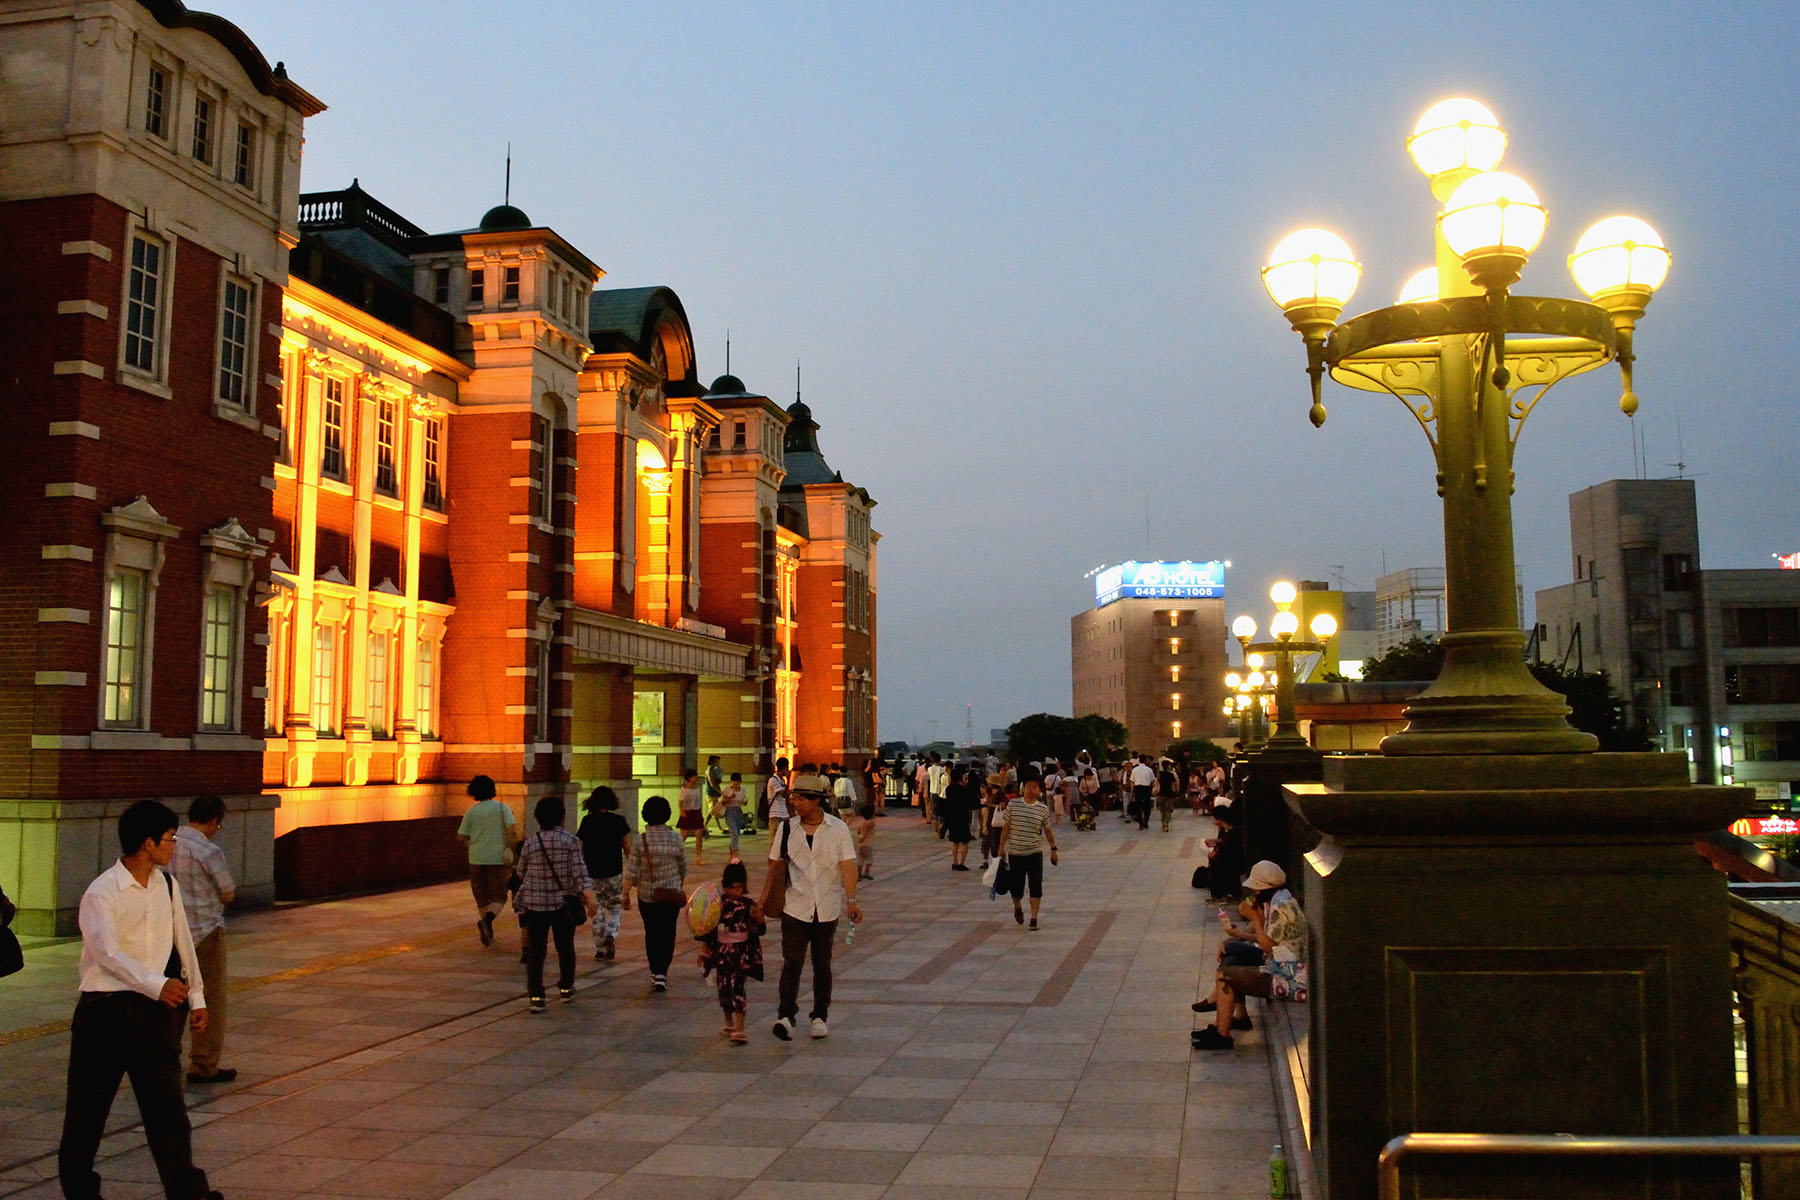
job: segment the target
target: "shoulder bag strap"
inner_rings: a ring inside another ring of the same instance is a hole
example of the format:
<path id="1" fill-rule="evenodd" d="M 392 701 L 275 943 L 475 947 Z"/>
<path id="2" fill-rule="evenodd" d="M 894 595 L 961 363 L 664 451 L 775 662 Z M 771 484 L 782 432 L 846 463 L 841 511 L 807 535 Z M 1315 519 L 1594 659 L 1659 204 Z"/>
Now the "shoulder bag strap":
<path id="1" fill-rule="evenodd" d="M 560 879 L 560 875 L 545 848 L 543 840 L 544 834 L 540 829 L 536 839 L 540 856 L 544 858 L 547 868 L 551 871 L 554 885 L 560 892 L 563 888 Z"/>

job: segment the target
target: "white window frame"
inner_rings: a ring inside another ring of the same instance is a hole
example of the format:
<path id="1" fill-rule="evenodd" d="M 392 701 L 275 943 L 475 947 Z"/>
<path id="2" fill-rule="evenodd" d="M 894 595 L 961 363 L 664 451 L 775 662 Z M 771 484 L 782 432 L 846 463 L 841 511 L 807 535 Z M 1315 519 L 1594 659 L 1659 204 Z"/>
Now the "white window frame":
<path id="1" fill-rule="evenodd" d="M 312 727 L 317 737 L 332 738 L 340 736 L 340 706 L 338 688 L 341 642 L 339 627 L 333 622 L 321 620 L 315 623 L 308 645 L 311 692 L 308 711 Z"/>
<path id="2" fill-rule="evenodd" d="M 167 522 L 142 495 L 130 504 L 120 506 L 100 516 L 106 537 L 101 576 L 103 622 L 96 719 L 98 729 L 148 730 L 152 713 L 157 593 L 168 542 L 179 536 L 180 528 Z M 113 603 L 113 580 L 128 575 L 142 582 L 142 595 L 134 620 L 136 641 L 127 673 L 120 670 L 113 651 L 119 646 L 117 610 Z M 121 713 L 111 700 L 120 688 L 129 688 L 131 697 L 130 711 Z"/>
<path id="3" fill-rule="evenodd" d="M 168 141 L 173 122 L 171 102 L 176 73 L 173 69 L 155 60 L 148 61 L 144 83 L 142 119 L 146 135 L 164 143 Z"/>
<path id="4" fill-rule="evenodd" d="M 437 704 L 439 691 L 438 682 L 442 670 L 440 637 L 422 629 L 414 649 L 415 663 L 414 726 L 421 739 L 434 739 L 438 737 L 438 719 Z"/>
<path id="5" fill-rule="evenodd" d="M 248 277 L 228 271 L 222 273 L 218 299 L 218 320 L 215 367 L 215 400 L 227 409 L 241 413 L 255 413 L 256 327 L 259 296 L 256 283 Z M 229 303 L 234 289 L 242 293 L 244 308 L 239 317 L 238 341 L 232 339 L 232 312 Z M 235 380 L 237 395 L 231 395 L 231 383 Z M 234 369 L 231 359 L 234 352 L 238 360 Z"/>
<path id="6" fill-rule="evenodd" d="M 447 425 L 442 415 L 427 415 L 423 433 L 422 502 L 425 507 L 440 511 L 444 510 L 447 495 L 445 466 Z"/>
<path id="7" fill-rule="evenodd" d="M 235 131 L 232 148 L 232 182 L 254 193 L 257 188 L 257 174 L 259 131 L 255 123 L 240 116 L 235 123 Z"/>
<path id="8" fill-rule="evenodd" d="M 554 513 L 554 470 L 555 466 L 554 451 L 554 424 L 548 417 L 540 417 L 541 425 L 540 445 L 542 454 L 538 482 L 539 494 L 538 517 L 546 523 L 552 522 Z"/>
<path id="9" fill-rule="evenodd" d="M 552 641 L 549 626 L 540 626 L 540 637 L 535 642 L 535 667 L 536 671 L 534 741 L 541 744 L 550 742 L 551 736 L 553 665 Z"/>
<path id="10" fill-rule="evenodd" d="M 319 472 L 322 477 L 339 481 L 347 481 L 349 461 L 348 444 L 349 412 L 352 398 L 350 380 L 338 375 L 329 374 L 323 379 L 319 393 L 321 406 L 320 423 Z M 333 437 L 334 427 L 329 420 L 335 403 L 337 415 L 335 445 Z M 337 460 L 335 468 L 329 463 L 334 452 Z M 337 391 L 334 399 L 333 388 Z"/>
<path id="11" fill-rule="evenodd" d="M 375 458 L 373 487 L 378 494 L 390 497 L 400 496 L 400 448 L 401 408 L 399 396 L 380 388 L 375 395 Z"/>
<path id="12" fill-rule="evenodd" d="M 198 728 L 205 732 L 240 733 L 244 700 L 244 649 L 250 602 L 255 584 L 254 563 L 267 549 L 233 518 L 202 535 L 200 675 L 197 702 Z M 226 679 L 222 692 L 226 719 L 220 722 L 209 709 L 209 698 L 222 690 L 209 687 L 208 672 L 221 656 Z M 212 606 L 221 596 L 228 605 L 230 618 L 224 647 L 214 646 L 211 635 L 214 625 Z"/>
<path id="13" fill-rule="evenodd" d="M 223 107 L 217 97 L 204 90 L 196 90 L 190 113 L 188 155 L 195 161 L 211 167 L 217 159 L 219 145 L 218 138 L 218 117 Z"/>
<path id="14" fill-rule="evenodd" d="M 139 385 L 158 394 L 167 396 L 168 345 L 172 307 L 171 298 L 176 259 L 174 239 L 139 224 L 127 229 L 125 268 L 122 273 L 120 310 L 122 314 L 119 355 L 120 381 Z M 137 266 L 137 248 L 140 243 L 156 253 L 157 265 L 153 275 Z M 148 365 L 142 365 L 133 358 L 134 340 L 148 346 Z M 134 295 L 134 287 L 142 276 L 148 278 L 148 294 Z"/>
<path id="15" fill-rule="evenodd" d="M 368 635 L 366 717 L 370 736 L 379 740 L 392 737 L 393 719 L 393 680 L 391 671 L 393 634 L 391 629 L 372 628 Z"/>
<path id="16" fill-rule="evenodd" d="M 148 706 L 149 619 L 147 613 L 151 591 L 147 571 L 136 567 L 116 566 L 109 568 L 104 578 L 104 632 L 101 679 L 101 728 L 144 729 Z M 135 588 L 135 603 L 129 610 L 114 598 L 128 584 Z M 130 628 L 122 631 L 127 612 Z"/>

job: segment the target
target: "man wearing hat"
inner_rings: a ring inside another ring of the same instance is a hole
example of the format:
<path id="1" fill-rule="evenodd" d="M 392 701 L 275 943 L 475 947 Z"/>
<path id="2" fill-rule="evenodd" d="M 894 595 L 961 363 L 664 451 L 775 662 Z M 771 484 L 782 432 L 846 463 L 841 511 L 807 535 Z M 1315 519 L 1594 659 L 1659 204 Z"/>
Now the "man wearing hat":
<path id="1" fill-rule="evenodd" d="M 1191 1037 L 1196 1049 L 1226 1050 L 1235 1046 L 1229 1030 L 1251 1027 L 1242 997 L 1248 995 L 1305 1001 L 1307 994 L 1306 951 L 1307 923 L 1298 901 L 1287 888 L 1285 874 L 1279 865 L 1265 859 L 1254 865 L 1245 884 L 1251 895 L 1240 909 L 1250 922 L 1244 926 L 1233 924 L 1223 912 L 1219 915 L 1229 937 L 1242 937 L 1242 941 L 1227 940 L 1215 985 L 1208 1000 L 1193 1004 L 1195 1012 L 1214 1012 L 1214 1024 L 1197 1029 Z"/>
<path id="2" fill-rule="evenodd" d="M 847 912 L 853 924 L 863 917 L 856 898 L 859 858 L 854 837 L 841 819 L 825 810 L 830 798 L 826 782 L 808 770 L 795 776 L 787 799 L 794 815 L 786 821 L 773 823 L 769 861 L 786 859 L 788 883 L 781 918 L 782 967 L 778 987 L 778 1016 L 773 1027 L 774 1036 L 786 1042 L 795 1035 L 800 977 L 809 951 L 812 961 L 814 991 L 809 1033 L 814 1040 L 828 1037 L 827 1021 L 832 989 L 832 953 L 839 919 Z"/>

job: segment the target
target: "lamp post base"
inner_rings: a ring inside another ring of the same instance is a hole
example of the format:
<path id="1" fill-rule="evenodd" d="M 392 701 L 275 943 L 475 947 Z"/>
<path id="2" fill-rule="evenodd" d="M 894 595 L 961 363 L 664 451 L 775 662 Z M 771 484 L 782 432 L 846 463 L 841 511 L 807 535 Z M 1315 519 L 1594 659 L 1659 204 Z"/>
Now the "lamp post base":
<path id="1" fill-rule="evenodd" d="M 1436 681 L 1404 710 L 1409 722 L 1404 730 L 1384 738 L 1379 749 L 1385 756 L 1588 754 L 1598 750 L 1598 739 L 1567 724 L 1570 709 L 1561 696 L 1542 684 L 1528 669 L 1523 658 L 1524 634 L 1516 629 L 1470 631 L 1443 635 L 1444 665 Z"/>
<path id="2" fill-rule="evenodd" d="M 1307 857 L 1303 902 L 1311 928 L 1312 1154 L 1327 1200 L 1366 1200 L 1374 1194 L 1374 1162 L 1387 1138 L 1406 1132 L 1721 1134 L 1736 1131 L 1725 882 L 1693 849 L 1694 840 L 1728 823 L 1749 804 L 1750 789 L 1690 785 L 1681 755 L 1551 755 L 1326 759 L 1323 783 L 1288 785 L 1285 799 L 1324 839 Z M 1735 1171 L 1715 1165 L 1680 1166 L 1644 1160 L 1614 1161 L 1588 1175 L 1556 1161 L 1524 1159 L 1441 1160 L 1418 1169 L 1430 1178 L 1419 1194 L 1602 1197 L 1652 1194 L 1650 1180 L 1681 1181 L 1669 1194 L 1718 1200 L 1736 1196 Z"/>

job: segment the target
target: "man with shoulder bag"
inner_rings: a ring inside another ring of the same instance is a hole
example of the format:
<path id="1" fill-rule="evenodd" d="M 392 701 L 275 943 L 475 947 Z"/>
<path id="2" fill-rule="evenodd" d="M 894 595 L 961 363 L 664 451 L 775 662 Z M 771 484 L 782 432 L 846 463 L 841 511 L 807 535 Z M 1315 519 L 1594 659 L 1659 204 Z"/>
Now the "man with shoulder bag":
<path id="1" fill-rule="evenodd" d="M 857 899 L 858 856 L 854 838 L 843 821 L 825 810 L 830 795 L 818 777 L 797 778 L 787 798 L 794 813 L 771 838 L 769 877 L 765 882 L 764 903 L 780 911 L 783 962 L 778 991 L 778 1016 L 772 1028 L 775 1038 L 791 1041 L 796 1028 L 800 976 L 810 951 L 813 973 L 813 1004 L 809 1015 L 811 1038 L 826 1038 L 832 986 L 832 955 L 839 919 L 847 912 L 853 924 L 863 920 Z"/>

